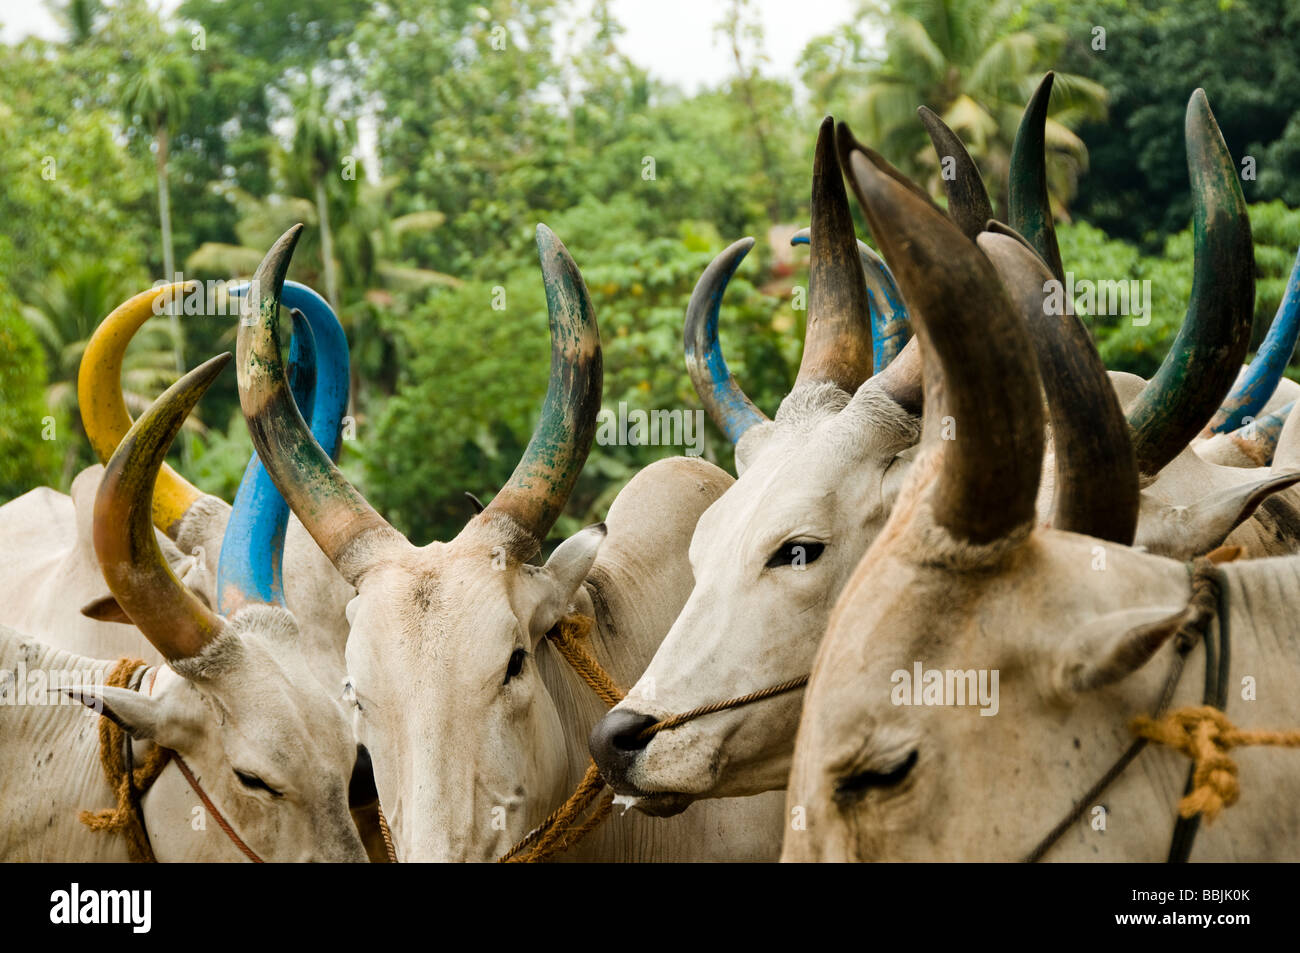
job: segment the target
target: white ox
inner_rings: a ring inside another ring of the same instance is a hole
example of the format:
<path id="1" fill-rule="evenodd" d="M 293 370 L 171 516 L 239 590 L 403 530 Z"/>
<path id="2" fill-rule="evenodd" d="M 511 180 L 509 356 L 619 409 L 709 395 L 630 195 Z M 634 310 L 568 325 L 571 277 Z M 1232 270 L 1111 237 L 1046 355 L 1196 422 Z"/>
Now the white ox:
<path id="1" fill-rule="evenodd" d="M 492 860 L 500 857 L 561 803 L 585 771 L 585 733 L 604 707 L 556 654 L 546 635 L 571 608 L 594 615 L 597 625 L 590 649 L 617 682 L 626 685 L 638 675 L 684 600 L 692 581 L 684 550 L 698 516 L 731 482 L 722 471 L 700 460 L 670 459 L 643 470 L 621 493 L 603 526 L 590 527 L 561 544 L 542 567 L 531 563 L 564 504 L 593 441 L 601 388 L 601 358 L 594 314 L 578 269 L 556 236 L 539 225 L 538 244 L 547 295 L 552 344 L 551 379 L 538 428 L 508 484 L 451 542 L 416 547 L 378 515 L 316 445 L 288 395 L 278 347 L 279 292 L 301 226 L 283 235 L 254 276 L 262 297 L 250 300 L 238 341 L 241 403 L 259 455 L 290 506 L 358 595 L 349 606 L 348 668 L 355 688 L 358 737 L 372 754 L 377 787 L 400 861 Z M 642 860 L 753 860 L 774 858 L 782 827 L 779 797 L 716 804 L 692 818 L 663 826 L 636 815 L 612 818 L 563 859 Z"/>
<path id="2" fill-rule="evenodd" d="M 975 245 L 868 163 L 854 161 L 854 173 L 865 207 L 899 224 L 883 245 L 902 254 L 894 271 L 909 297 L 926 357 L 927 432 L 922 453 L 884 531 L 862 561 L 838 602 L 811 674 L 787 797 L 806 820 L 806 830 L 787 833 L 783 857 L 789 860 L 1017 860 L 1027 858 L 1131 743 L 1130 718 L 1152 712 L 1174 670 L 1175 633 L 1194 616 L 1188 565 L 1075 532 L 1041 528 L 1034 512 L 1044 430 L 1037 395 L 1039 373 L 1026 317 L 1042 307 L 1041 283 L 1009 284 L 1005 265 L 1025 253 L 1012 238 L 989 234 Z M 1300 720 L 1300 651 L 1289 603 L 1300 589 L 1300 557 L 1285 557 L 1221 566 L 1229 613 L 1208 630 L 1224 641 L 1227 714 L 1246 728 L 1293 728 Z M 1109 821 L 1103 834 L 1081 819 L 1042 855 L 1051 860 L 1159 861 L 1167 856 L 1189 764 L 1182 756 L 1152 744 L 1103 792 Z M 1210 826 L 1202 822 L 1192 857 L 1206 861 L 1294 859 L 1300 844 L 1300 763 L 1287 751 L 1239 749 L 1230 755 L 1239 765 L 1240 802 Z M 904 694 L 899 689 L 918 667 L 925 672 L 998 675 L 995 716 L 946 694 Z M 1201 704 L 1208 650 L 1194 640 L 1170 707 Z M 1127 474 L 1112 473 L 1114 498 L 1133 500 L 1138 473 L 1131 465 Z M 1257 696 L 1248 706 L 1233 703 L 1245 675 L 1257 681 Z M 938 440 L 943 415 L 959 420 L 955 441 Z M 1012 300 L 1003 292 L 989 259 L 997 262 Z M 996 460 L 988 452 L 994 433 L 1000 442 Z"/>
<path id="3" fill-rule="evenodd" d="M 142 764 L 156 745 L 174 753 L 140 802 L 143 825 L 155 856 L 162 861 L 232 861 L 246 856 L 211 815 L 196 825 L 193 809 L 200 789 L 247 848 L 266 861 L 365 861 L 365 853 L 348 811 L 348 792 L 356 746 L 344 712 L 310 670 L 294 616 L 281 606 L 250 603 L 227 618 L 214 614 L 176 580 L 158 547 L 150 521 L 150 500 L 157 470 L 184 418 L 230 357 L 224 354 L 191 371 L 161 396 L 130 431 L 108 465 L 95 502 L 95 548 L 111 593 L 168 662 L 138 673 L 137 690 L 104 685 L 115 661 L 91 659 L 48 647 L 4 627 L 0 633 L 0 858 L 6 861 L 121 861 L 127 859 L 126 841 L 115 833 L 92 831 L 79 820 L 80 811 L 115 807 L 117 795 L 102 772 L 98 721 L 79 706 L 59 704 L 62 694 L 42 694 L 40 686 L 65 686 L 67 695 L 113 718 L 128 732 L 134 764 Z"/>
<path id="4" fill-rule="evenodd" d="M 804 373 L 772 422 L 752 423 L 736 443 L 740 479 L 700 520 L 690 551 L 696 582 L 690 598 L 637 686 L 592 732 L 591 751 L 606 780 L 648 814 L 674 814 L 699 798 L 752 794 L 785 786 L 801 699 L 794 693 L 701 718 L 644 739 L 643 730 L 663 717 L 784 682 L 807 672 L 837 596 L 888 517 L 911 462 L 919 430 L 919 353 L 914 340 L 888 369 L 863 383 L 848 376 L 834 386 Z M 1130 416 L 1143 463 L 1161 477 L 1143 492 L 1137 542 L 1190 557 L 1216 546 L 1272 492 L 1300 476 L 1209 465 L 1185 445 L 1215 410 L 1237 374 L 1254 300 L 1237 289 L 1208 302 L 1195 299 L 1170 361 L 1194 362 L 1203 371 L 1200 386 L 1173 392 L 1147 389 L 1123 394 L 1129 405 L 1154 404 L 1171 409 L 1164 427 L 1151 426 L 1134 411 Z M 1197 278 L 1227 272 L 1251 274 L 1249 234 L 1239 190 L 1209 189 L 1208 177 L 1230 175 L 1233 165 L 1202 96 L 1189 107 L 1189 148 L 1197 198 L 1214 227 L 1197 242 Z M 813 264 L 836 248 L 835 260 L 847 264 L 853 239 L 842 183 L 818 170 L 833 163 L 825 128 L 814 173 Z M 1265 553 L 1274 545 L 1292 549 L 1300 535 L 1300 520 L 1276 519 L 1266 508 L 1236 531 Z M 1076 484 L 1086 487 L 1093 463 L 1087 457 L 1089 423 L 1081 418 L 1063 432 L 1062 449 L 1078 447 L 1073 468 Z M 1053 520 L 1058 467 L 1046 466 L 1037 510 L 1042 522 Z M 1126 543 L 1133 541 L 1133 517 L 1118 506 L 1103 535 Z M 841 151 L 868 154 L 935 211 L 929 199 L 841 129 Z M 819 320 L 817 270 L 810 275 L 809 328 Z M 698 299 L 716 309 L 721 288 L 697 289 Z M 836 279 L 844 290 L 861 280 L 848 265 Z M 1120 391 L 1146 383 L 1128 374 L 1116 384 Z M 1032 103 L 1027 113 L 1040 126 L 1046 111 Z M 1048 393 L 1059 407 L 1069 392 Z M 873 234 L 894 225 L 873 221 Z M 1088 509 L 1107 509 L 1106 502 L 1093 500 Z M 1206 324 L 1223 329 L 1211 337 Z M 1163 495 L 1171 487 L 1183 497 Z"/>

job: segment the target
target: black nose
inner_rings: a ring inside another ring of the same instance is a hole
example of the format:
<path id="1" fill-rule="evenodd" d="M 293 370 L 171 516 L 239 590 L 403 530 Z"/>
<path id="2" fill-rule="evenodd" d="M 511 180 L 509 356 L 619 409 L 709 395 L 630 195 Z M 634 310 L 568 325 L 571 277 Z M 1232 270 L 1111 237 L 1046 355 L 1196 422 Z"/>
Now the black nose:
<path id="1" fill-rule="evenodd" d="M 624 781 L 639 752 L 645 748 L 650 739 L 638 737 L 644 730 L 658 721 L 656 717 L 626 709 L 615 709 L 595 725 L 589 737 L 590 752 L 605 780 L 617 789 Z"/>

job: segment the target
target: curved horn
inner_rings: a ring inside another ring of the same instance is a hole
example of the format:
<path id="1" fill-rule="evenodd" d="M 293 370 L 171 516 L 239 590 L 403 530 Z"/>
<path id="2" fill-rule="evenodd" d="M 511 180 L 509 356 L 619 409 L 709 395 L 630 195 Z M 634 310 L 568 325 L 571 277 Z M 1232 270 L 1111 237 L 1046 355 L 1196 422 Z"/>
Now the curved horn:
<path id="1" fill-rule="evenodd" d="M 853 152 L 860 152 L 875 167 L 909 190 L 931 208 L 945 214 L 932 199 L 927 191 L 891 164 L 879 153 L 857 140 L 846 123 L 840 122 L 837 129 L 836 142 L 841 167 L 847 175 L 850 165 L 850 157 Z"/>
<path id="2" fill-rule="evenodd" d="M 290 509 L 270 478 L 255 451 L 241 479 L 224 532 L 217 571 L 217 610 L 224 615 L 229 615 L 240 606 L 251 601 L 285 606 L 282 572 L 283 553 Z M 310 325 L 300 310 L 291 311 L 294 334 L 290 346 L 290 389 L 301 413 L 312 416 L 316 381 L 316 346 Z"/>
<path id="3" fill-rule="evenodd" d="M 309 286 L 286 280 L 281 296 L 281 306 L 291 309 L 295 329 L 290 347 L 290 388 L 301 414 L 311 420 L 311 436 L 336 461 L 341 443 L 341 423 L 347 408 L 349 385 L 349 352 L 345 333 L 332 307 Z M 278 604 L 283 602 L 282 559 L 289 509 L 255 452 L 248 464 L 233 503 L 224 534 L 217 571 L 218 610 L 226 612 L 247 599 Z M 251 284 L 245 282 L 229 291 L 238 298 L 248 294 Z"/>
<path id="4" fill-rule="evenodd" d="M 162 285 L 137 294 L 113 310 L 100 324 L 87 344 L 79 367 L 77 387 L 79 408 L 85 432 L 100 461 L 106 463 L 133 424 L 121 392 L 121 377 L 124 354 L 133 336 L 150 317 L 166 313 L 186 295 L 198 291 L 201 285 L 193 281 Z M 153 498 L 153 523 L 173 539 L 181 519 L 202 493 L 167 465 L 162 464 Z"/>
<path id="5" fill-rule="evenodd" d="M 863 241 L 858 240 L 857 245 L 864 274 L 870 310 L 872 335 L 873 373 L 879 373 L 897 357 L 911 337 L 911 327 L 906 307 L 893 276 L 883 259 Z M 811 228 L 803 228 L 791 237 L 791 245 L 810 244 Z"/>
<path id="6" fill-rule="evenodd" d="M 534 549 L 544 540 L 562 510 L 586 460 L 593 441 L 602 393 L 602 355 L 595 313 L 579 270 L 559 238 L 546 226 L 538 224 L 536 239 L 546 290 L 552 348 L 550 379 L 538 426 L 508 482 L 476 519 L 488 522 L 505 518 L 523 531 Z"/>
<path id="7" fill-rule="evenodd" d="M 813 240 L 810 253 L 808 306 L 803 357 L 794 383 L 829 381 L 852 394 L 867 377 L 872 366 L 870 309 L 847 195 L 835 150 L 833 119 L 826 117 L 819 130 L 814 161 L 811 208 Z"/>
<path id="8" fill-rule="evenodd" d="M 290 258 L 303 227 L 297 224 L 280 237 L 259 266 L 252 281 L 256 292 L 244 299 L 237 345 L 240 402 L 256 451 L 277 489 L 319 546 L 348 582 L 355 586 L 383 549 L 406 542 L 345 478 L 311 434 L 290 392 L 280 355 L 279 324 L 280 297 Z"/>
<path id="9" fill-rule="evenodd" d="M 935 520 L 957 539 L 984 545 L 1032 528 L 1043 452 L 1043 425 L 1038 370 L 1027 328 L 1012 308 L 989 261 L 939 209 L 918 197 L 856 151 L 850 154 L 851 181 L 910 307 L 925 362 L 926 405 L 931 413 L 951 416 L 955 439 L 944 443 L 942 468 L 929 490 Z"/>
<path id="10" fill-rule="evenodd" d="M 312 435 L 333 460 L 337 460 L 341 447 L 342 420 L 347 411 L 350 383 L 350 353 L 345 332 L 334 310 L 322 296 L 309 286 L 292 280 L 285 280 L 281 295 L 281 308 L 299 312 L 310 329 L 316 366 L 313 409 L 309 413 Z M 243 283 L 231 289 L 229 293 L 238 296 L 247 295 L 252 283 Z M 295 319 L 295 335 L 298 326 Z"/>
<path id="11" fill-rule="evenodd" d="M 1085 327 L 1069 307 L 1056 315 L 1048 305 L 1047 290 L 1053 278 L 1046 264 L 1021 238 L 991 230 L 979 236 L 976 243 L 993 264 L 1010 299 L 1024 317 L 1035 348 L 1048 400 L 1055 456 L 1055 494 L 1052 526 L 1130 546 L 1134 540 L 1139 504 L 1138 475 L 1126 420 L 1104 365 Z"/>
<path id="12" fill-rule="evenodd" d="M 1300 252 L 1298 252 L 1283 296 L 1266 336 L 1249 367 L 1239 380 L 1205 429 L 1205 433 L 1220 433 L 1237 430 L 1245 417 L 1257 415 L 1273 394 L 1294 351 L 1300 331 Z"/>
<path id="13" fill-rule="evenodd" d="M 168 449 L 191 409 L 231 358 L 228 352 L 203 363 L 167 389 L 130 429 L 109 459 L 95 499 L 93 541 L 103 576 L 120 607 L 167 660 L 174 661 L 198 655 L 221 632 L 224 622 L 178 581 L 159 548 L 149 513 L 157 475 Z"/>
<path id="14" fill-rule="evenodd" d="M 1216 411 L 1236 378 L 1249 344 L 1254 304 L 1254 263 L 1250 224 L 1235 166 L 1202 90 L 1198 89 L 1191 96 L 1186 112 L 1185 132 L 1194 221 L 1194 276 L 1189 305 L 1183 325 L 1162 365 L 1129 408 L 1128 416 L 1140 473 L 1149 479 L 1181 451 Z"/>
<path id="15" fill-rule="evenodd" d="M 1046 168 L 1045 128 L 1054 74 L 1048 71 L 1035 90 L 1026 107 L 1014 141 L 1010 162 L 1009 187 L 1009 215 L 1011 227 L 1024 236 L 1048 266 L 1056 280 L 1064 281 L 1064 270 L 1055 231 L 1049 196 Z"/>
<path id="16" fill-rule="evenodd" d="M 684 346 L 686 366 L 696 391 L 710 417 L 733 445 L 752 426 L 768 419 L 747 397 L 728 368 L 722 353 L 718 332 L 718 323 L 722 299 L 732 275 L 754 244 L 754 239 L 747 237 L 733 243 L 713 260 L 695 285 L 687 308 L 684 332 Z"/>
<path id="17" fill-rule="evenodd" d="M 986 224 L 993 217 L 992 205 L 977 167 L 961 140 L 943 121 L 939 116 L 927 107 L 921 105 L 917 111 L 940 161 L 941 178 L 948 201 L 948 214 L 966 236 L 974 242 Z M 942 175 L 942 163 L 945 156 L 954 160 L 955 174 L 953 178 Z"/>

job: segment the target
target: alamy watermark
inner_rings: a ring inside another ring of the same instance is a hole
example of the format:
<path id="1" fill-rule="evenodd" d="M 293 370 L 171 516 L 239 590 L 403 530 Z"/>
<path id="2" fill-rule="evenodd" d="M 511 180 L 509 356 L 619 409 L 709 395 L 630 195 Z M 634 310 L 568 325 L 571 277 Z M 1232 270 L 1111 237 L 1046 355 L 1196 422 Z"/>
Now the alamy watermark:
<path id="1" fill-rule="evenodd" d="M 177 271 L 170 282 L 160 279 L 153 283 L 153 288 L 169 288 L 164 293 L 156 296 L 151 305 L 154 315 L 191 315 L 240 316 L 242 312 L 242 300 L 245 296 L 255 299 L 258 294 L 258 280 L 223 280 L 213 279 L 201 282 L 196 280 L 187 281 L 181 273 Z"/>
<path id="2" fill-rule="evenodd" d="M 1106 280 L 1075 279 L 1073 272 L 1066 272 L 1064 283 L 1054 278 L 1044 282 L 1044 314 L 1059 315 L 1078 312 L 1090 315 L 1119 315 L 1132 316 L 1133 326 L 1146 326 L 1151 321 L 1151 283 L 1150 279 Z"/>
<path id="3" fill-rule="evenodd" d="M 86 706 L 85 710 L 93 714 L 102 712 L 102 691 L 105 685 L 104 675 L 101 670 L 60 669 L 56 670 L 28 669 L 25 662 L 20 661 L 15 669 L 0 669 L 0 706 L 52 706 L 65 705 Z"/>
<path id="4" fill-rule="evenodd" d="M 602 409 L 597 416 L 596 444 L 603 446 L 682 446 L 687 456 L 700 456 L 703 450 L 704 428 L 704 410 L 661 410 L 628 409 L 626 402 L 619 401 L 616 410 Z"/>
<path id="5" fill-rule="evenodd" d="M 920 661 L 915 661 L 911 672 L 901 669 L 891 673 L 891 702 L 896 706 L 908 705 L 950 707 L 979 706 L 981 716 L 995 716 L 999 709 L 999 670 L 950 670 L 925 669 Z"/>

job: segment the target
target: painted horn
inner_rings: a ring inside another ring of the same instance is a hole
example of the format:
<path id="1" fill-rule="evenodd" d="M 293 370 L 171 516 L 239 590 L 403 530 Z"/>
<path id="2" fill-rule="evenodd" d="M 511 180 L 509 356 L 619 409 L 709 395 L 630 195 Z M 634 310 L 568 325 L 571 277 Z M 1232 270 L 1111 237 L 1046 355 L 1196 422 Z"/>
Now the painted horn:
<path id="1" fill-rule="evenodd" d="M 1063 314 L 1053 314 L 1046 304 L 1046 284 L 1053 279 L 1048 267 L 1023 238 L 994 228 L 980 235 L 976 243 L 993 264 L 1012 303 L 1024 317 L 1034 345 L 1048 401 L 1055 455 L 1055 496 L 1051 524 L 1056 528 L 1131 546 L 1136 532 L 1139 503 L 1138 476 L 1126 420 L 1104 365 L 1085 327 L 1069 307 Z"/>
<path id="2" fill-rule="evenodd" d="M 911 337 L 911 327 L 906 307 L 893 276 L 883 259 L 863 241 L 858 240 L 857 245 L 865 279 L 871 318 L 872 336 L 873 373 L 879 373 L 895 359 Z M 810 244 L 811 228 L 803 228 L 791 237 L 791 245 Z"/>
<path id="3" fill-rule="evenodd" d="M 270 478 L 255 451 L 245 471 L 234 500 L 223 537 L 217 572 L 217 611 L 226 617 L 248 601 L 285 606 L 282 569 L 283 553 L 290 509 Z M 315 343 L 310 324 L 299 310 L 291 311 L 294 335 L 290 345 L 290 389 L 301 414 L 312 417 L 317 376 Z"/>
<path id="4" fill-rule="evenodd" d="M 1027 327 L 1012 308 L 989 261 L 942 212 L 875 166 L 864 153 L 850 153 L 851 181 L 877 239 L 907 299 L 925 363 L 927 430 L 932 438 L 935 426 L 946 416 L 955 424 L 954 440 L 940 442 L 943 464 L 929 491 L 935 520 L 958 540 L 980 545 L 1012 537 L 1033 528 L 1043 449 L 1043 425 L 1038 368 Z"/>
<path id="5" fill-rule="evenodd" d="M 244 298 L 237 343 L 237 366 L 241 406 L 257 453 L 279 492 L 322 550 L 349 583 L 354 585 L 387 547 L 410 544 L 377 513 L 341 473 L 310 432 L 292 396 L 280 355 L 279 324 L 280 297 L 292 253 L 304 226 L 298 224 L 279 238 L 257 269 L 253 279 L 255 293 Z"/>
<path id="6" fill-rule="evenodd" d="M 150 317 L 166 313 L 166 309 L 201 287 L 196 281 L 163 285 L 137 294 L 113 310 L 100 324 L 87 344 L 78 372 L 78 403 L 84 429 L 98 458 L 105 464 L 133 424 L 121 391 L 121 377 L 124 354 L 133 336 Z M 153 501 L 152 523 L 174 539 L 181 519 L 202 493 L 164 463 L 158 475 Z"/>
<path id="7" fill-rule="evenodd" d="M 349 385 L 349 352 L 345 333 L 332 307 L 309 286 L 286 280 L 281 297 L 281 306 L 291 309 L 294 325 L 289 364 L 290 387 L 301 415 L 310 419 L 313 438 L 336 461 L 341 443 L 341 423 L 347 408 Z M 224 613 L 247 600 L 279 604 L 283 603 L 282 562 L 289 507 L 273 483 L 256 452 L 245 470 L 226 526 L 217 571 L 218 609 Z M 252 285 L 245 283 L 231 289 L 232 296 L 245 296 Z"/>
<path id="8" fill-rule="evenodd" d="M 1296 406 L 1293 401 L 1268 414 L 1244 424 L 1232 432 L 1217 435 L 1200 447 L 1201 452 L 1207 450 L 1213 442 L 1225 441 L 1232 445 L 1240 456 L 1255 466 L 1269 466 L 1279 462 L 1275 458 L 1283 429 Z M 1278 470 L 1292 468 L 1292 465 L 1283 465 Z"/>
<path id="9" fill-rule="evenodd" d="M 1064 281 L 1064 270 L 1054 226 L 1047 183 L 1045 130 L 1054 73 L 1048 72 L 1040 82 L 1026 106 L 1014 140 L 1010 161 L 1008 213 L 1011 227 L 1025 238 L 1049 267 L 1056 280 Z"/>
<path id="10" fill-rule="evenodd" d="M 1284 294 L 1265 338 L 1249 367 L 1239 380 L 1205 429 L 1206 434 L 1234 431 L 1242 427 L 1244 418 L 1256 416 L 1273 394 L 1295 349 L 1297 338 L 1300 334 L 1300 252 L 1298 252 Z"/>
<path id="11" fill-rule="evenodd" d="M 1186 112 L 1185 135 L 1193 207 L 1194 275 L 1189 305 L 1183 325 L 1162 365 L 1129 408 L 1128 416 L 1140 473 L 1147 479 L 1154 476 L 1192 440 L 1216 411 L 1235 380 L 1248 348 L 1253 316 L 1254 292 L 1254 263 L 1250 224 L 1235 166 L 1202 90 L 1198 89 L 1191 96 Z"/>
<path id="12" fill-rule="evenodd" d="M 198 655 L 221 632 L 224 623 L 178 580 L 159 549 L 150 515 L 158 472 L 169 448 L 189 412 L 230 359 L 229 353 L 218 356 L 193 369 L 165 391 L 127 432 L 108 461 L 95 501 L 93 542 L 103 576 L 120 607 L 167 660 L 174 661 Z"/>
<path id="13" fill-rule="evenodd" d="M 546 291 L 552 351 L 549 382 L 538 426 L 508 482 L 476 519 L 488 523 L 505 520 L 507 540 L 520 540 L 518 529 L 525 534 L 514 555 L 528 559 L 544 540 L 560 514 L 579 475 L 592 445 L 602 395 L 603 363 L 596 317 L 582 275 L 561 241 L 547 226 L 538 224 L 536 240 Z"/>
<path id="14" fill-rule="evenodd" d="M 991 202 L 977 167 L 961 140 L 929 107 L 921 106 L 917 111 L 930 139 L 940 163 L 941 178 L 948 201 L 948 215 L 968 238 L 975 241 L 987 222 L 994 217 Z M 954 176 L 950 178 L 942 174 L 943 161 L 946 157 L 952 159 L 954 164 Z"/>
<path id="15" fill-rule="evenodd" d="M 803 356 L 794 384 L 827 380 L 852 394 L 869 375 L 873 362 L 871 352 L 871 315 L 852 217 L 835 147 L 834 121 L 826 116 L 819 130 L 814 161 L 811 206 L 812 242 L 810 248 L 808 309 Z"/>
<path id="16" fill-rule="evenodd" d="M 684 331 L 684 349 L 686 366 L 696 391 L 709 415 L 730 442 L 734 444 L 751 427 L 768 419 L 746 396 L 726 364 L 717 331 L 722 299 L 731 277 L 754 244 L 754 238 L 747 237 L 736 241 L 717 256 L 706 269 L 695 286 L 687 307 Z"/>

